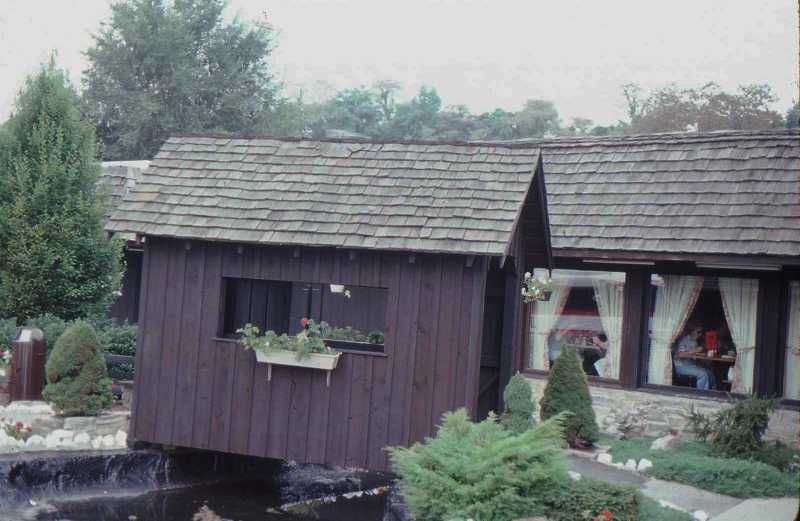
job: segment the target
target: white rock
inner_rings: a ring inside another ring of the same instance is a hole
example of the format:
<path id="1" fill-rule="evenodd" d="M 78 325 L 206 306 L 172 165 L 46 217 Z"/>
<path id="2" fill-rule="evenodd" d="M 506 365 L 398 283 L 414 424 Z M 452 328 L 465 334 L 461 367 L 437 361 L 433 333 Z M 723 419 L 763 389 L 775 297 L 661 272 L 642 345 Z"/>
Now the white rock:
<path id="1" fill-rule="evenodd" d="M 635 471 L 637 470 L 637 464 L 636 460 L 632 459 L 628 459 L 625 464 L 624 467 L 626 470 Z"/>
<path id="2" fill-rule="evenodd" d="M 581 480 L 582 477 L 580 473 L 573 471 L 568 471 L 568 474 L 570 478 L 574 481 L 578 481 Z"/>
<path id="3" fill-rule="evenodd" d="M 115 437 L 111 435 L 107 435 L 102 438 L 102 447 L 105 448 L 114 448 L 115 446 L 116 440 L 115 442 Z"/>
<path id="4" fill-rule="evenodd" d="M 644 472 L 649 469 L 653 467 L 653 463 L 649 459 L 643 458 L 638 462 L 636 471 L 640 472 Z"/>
<path id="5" fill-rule="evenodd" d="M 601 453 L 597 455 L 597 461 L 602 464 L 611 465 L 613 461 L 612 455 L 608 453 Z"/>
<path id="6" fill-rule="evenodd" d="M 616 463 L 612 463 L 612 467 L 613 466 L 619 469 L 624 469 L 625 467 L 625 465 L 621 463 L 617 462 Z"/>
<path id="7" fill-rule="evenodd" d="M 94 438 L 93 438 L 91 442 L 92 448 L 97 449 L 101 448 L 102 442 L 102 437 L 98 436 Z"/>
<path id="8" fill-rule="evenodd" d="M 51 436 L 55 438 L 63 441 L 70 440 L 74 437 L 75 433 L 74 431 L 62 429 L 57 429 L 53 431 L 47 436 L 49 437 Z"/>
<path id="9" fill-rule="evenodd" d="M 41 449 L 45 447 L 45 438 L 39 435 L 31 435 L 25 443 L 27 450 L 36 450 Z"/>
<path id="10" fill-rule="evenodd" d="M 708 521 L 710 517 L 709 516 L 706 512 L 701 510 L 697 510 L 692 513 L 693 516 L 696 521 Z"/>
<path id="11" fill-rule="evenodd" d="M 77 446 L 82 448 L 91 446 L 91 436 L 85 432 L 81 432 L 74 436 L 73 443 Z"/>
<path id="12" fill-rule="evenodd" d="M 677 442 L 677 436 L 670 434 L 668 434 L 653 441 L 650 447 L 651 450 L 665 450 L 673 448 Z"/>
<path id="13" fill-rule="evenodd" d="M 118 430 L 115 436 L 115 440 L 117 448 L 118 447 L 123 448 L 127 446 L 127 435 L 126 431 Z"/>

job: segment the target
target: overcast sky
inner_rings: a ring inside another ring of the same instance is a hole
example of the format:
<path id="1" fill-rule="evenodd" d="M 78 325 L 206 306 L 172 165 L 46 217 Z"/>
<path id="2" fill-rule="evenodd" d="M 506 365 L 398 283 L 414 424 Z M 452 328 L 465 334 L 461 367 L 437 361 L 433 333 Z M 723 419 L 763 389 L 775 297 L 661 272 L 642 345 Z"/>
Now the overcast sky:
<path id="1" fill-rule="evenodd" d="M 327 0 L 230 0 L 229 14 L 249 20 L 264 17 L 279 31 L 277 48 L 272 61 L 290 93 L 302 88 L 313 97 L 337 89 L 387 79 L 401 80 L 407 99 L 423 84 L 435 86 L 446 104 L 466 104 L 474 113 L 499 108 L 516 111 L 527 98 L 552 99 L 566 123 L 574 116 L 589 118 L 602 125 L 626 117 L 619 86 L 634 81 L 647 88 L 671 82 L 694 87 L 713 80 L 730 90 L 741 83 L 770 83 L 781 100 L 774 107 L 783 113 L 798 96 L 798 41 L 797 0 L 525 0 L 521 1 Z M 0 122 L 7 117 L 15 94 L 25 77 L 56 48 L 61 66 L 68 69 L 77 84 L 86 62 L 81 53 L 92 43 L 90 35 L 109 14 L 109 0 L 0 0 Z"/>

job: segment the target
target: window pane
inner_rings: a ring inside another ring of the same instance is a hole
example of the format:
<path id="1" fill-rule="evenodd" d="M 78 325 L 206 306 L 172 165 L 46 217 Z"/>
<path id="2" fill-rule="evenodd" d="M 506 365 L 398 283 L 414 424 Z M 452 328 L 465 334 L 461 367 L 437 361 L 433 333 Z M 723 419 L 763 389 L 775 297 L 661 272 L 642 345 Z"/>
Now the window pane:
<path id="1" fill-rule="evenodd" d="M 789 292 L 789 314 L 788 329 L 786 339 L 785 354 L 786 358 L 785 363 L 784 396 L 791 399 L 800 400 L 800 281 L 794 281 L 790 283 Z"/>
<path id="2" fill-rule="evenodd" d="M 552 274 L 552 293 L 548 301 L 538 301 L 530 304 L 530 358 L 528 364 L 530 368 L 547 370 L 560 352 L 563 345 L 575 346 L 582 359 L 583 368 L 587 374 L 615 379 L 619 378 L 619 367 L 624 301 L 625 273 L 575 270 L 554 270 Z M 536 270 L 536 278 L 543 278 L 546 274 Z"/>
<path id="3" fill-rule="evenodd" d="M 722 390 L 745 394 L 752 393 L 754 368 L 757 312 L 758 281 L 754 279 L 668 275 L 654 274 L 651 278 L 652 295 L 649 328 L 649 345 L 646 369 L 648 383 L 689 387 L 705 390 Z"/>

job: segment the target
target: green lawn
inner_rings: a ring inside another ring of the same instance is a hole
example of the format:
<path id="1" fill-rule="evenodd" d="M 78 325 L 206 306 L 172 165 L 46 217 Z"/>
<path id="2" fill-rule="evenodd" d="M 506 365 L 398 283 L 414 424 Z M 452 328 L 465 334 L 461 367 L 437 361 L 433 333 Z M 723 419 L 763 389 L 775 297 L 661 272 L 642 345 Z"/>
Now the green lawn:
<path id="1" fill-rule="evenodd" d="M 648 497 L 643 497 L 640 504 L 638 521 L 695 521 L 691 514 L 666 507 L 662 507 L 658 502 Z"/>
<path id="2" fill-rule="evenodd" d="M 611 446 L 611 453 L 615 462 L 624 462 L 628 459 L 648 458 L 655 466 L 647 471 L 647 475 L 660 479 L 683 483 L 714 492 L 740 498 L 797 496 L 798 492 L 799 475 L 780 471 L 774 467 L 760 462 L 716 457 L 711 454 L 708 444 L 697 441 L 680 442 L 673 450 L 652 451 L 648 449 L 653 439 L 621 440 L 605 438 L 600 442 Z"/>

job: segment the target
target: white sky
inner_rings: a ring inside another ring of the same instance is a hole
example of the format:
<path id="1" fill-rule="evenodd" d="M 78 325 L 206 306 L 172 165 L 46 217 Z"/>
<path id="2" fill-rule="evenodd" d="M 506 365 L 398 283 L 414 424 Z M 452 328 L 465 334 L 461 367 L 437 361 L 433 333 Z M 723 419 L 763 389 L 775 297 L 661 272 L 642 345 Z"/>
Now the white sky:
<path id="1" fill-rule="evenodd" d="M 772 85 L 780 99 L 775 108 L 783 113 L 798 96 L 798 39 L 797 0 L 521 0 L 439 0 L 230 0 L 229 14 L 246 19 L 262 18 L 265 10 L 269 21 L 280 33 L 272 64 L 291 93 L 303 88 L 313 98 L 343 87 L 371 84 L 378 79 L 396 79 L 404 84 L 403 98 L 410 98 L 422 84 L 435 85 L 446 104 L 466 104 L 474 113 L 499 108 L 516 111 L 528 98 L 552 99 L 566 123 L 573 116 L 587 117 L 602 125 L 626 117 L 619 86 L 634 81 L 647 88 L 671 82 L 694 87 L 713 80 L 730 90 L 742 83 L 764 82 Z M 61 66 L 67 68 L 77 84 L 86 62 L 81 53 L 91 42 L 90 35 L 109 14 L 109 0 L 0 0 L 0 122 L 7 117 L 14 97 L 26 76 L 56 48 Z"/>

